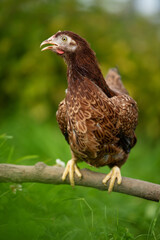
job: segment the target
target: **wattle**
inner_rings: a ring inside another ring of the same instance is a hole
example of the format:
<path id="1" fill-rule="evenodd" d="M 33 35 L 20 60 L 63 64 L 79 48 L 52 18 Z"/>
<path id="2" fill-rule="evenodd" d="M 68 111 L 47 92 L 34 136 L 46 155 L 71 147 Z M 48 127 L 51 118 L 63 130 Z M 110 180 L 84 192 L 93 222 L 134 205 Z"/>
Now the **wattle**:
<path id="1" fill-rule="evenodd" d="M 59 49 L 58 49 L 55 51 L 59 54 L 64 54 L 64 51 Z"/>

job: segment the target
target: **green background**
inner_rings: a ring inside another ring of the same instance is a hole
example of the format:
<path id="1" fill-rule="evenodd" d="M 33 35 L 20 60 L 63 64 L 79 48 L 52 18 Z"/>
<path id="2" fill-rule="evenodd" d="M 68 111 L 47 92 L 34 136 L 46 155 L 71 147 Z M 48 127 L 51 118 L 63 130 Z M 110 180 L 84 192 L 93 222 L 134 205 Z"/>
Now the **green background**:
<path id="1" fill-rule="evenodd" d="M 160 155 L 160 96 L 160 18 L 158 14 L 148 18 L 140 15 L 135 11 L 133 1 L 99 1 L 51 0 L 28 1 L 24 0 L 1 0 L 0 5 L 0 147 L 0 162 L 30 165 L 42 160 L 49 165 L 55 165 L 57 157 L 66 162 L 70 159 L 69 147 L 60 132 L 55 117 L 57 106 L 64 97 L 67 86 L 66 73 L 66 66 L 61 58 L 50 52 L 41 52 L 39 47 L 41 42 L 55 33 L 59 30 L 68 30 L 76 32 L 87 40 L 95 52 L 105 77 L 109 68 L 118 66 L 124 83 L 132 97 L 137 101 L 139 109 L 139 122 L 136 132 L 138 140 L 137 144 L 131 152 L 129 159 L 122 169 L 122 175 L 143 180 L 159 183 Z M 2 183 L 0 187 L 0 239 L 4 240 L 15 239 L 73 239 L 160 239 L 160 227 L 159 204 L 129 196 L 116 193 L 110 194 L 96 190 L 77 186 L 73 189 L 69 186 L 58 186 L 32 183 L 19 186 L 13 183 Z M 90 168 L 96 171 L 108 173 L 109 168 L 105 167 L 100 169 Z M 79 168 L 88 167 L 85 163 L 81 163 Z M 114 11 L 109 10 L 111 4 Z"/>

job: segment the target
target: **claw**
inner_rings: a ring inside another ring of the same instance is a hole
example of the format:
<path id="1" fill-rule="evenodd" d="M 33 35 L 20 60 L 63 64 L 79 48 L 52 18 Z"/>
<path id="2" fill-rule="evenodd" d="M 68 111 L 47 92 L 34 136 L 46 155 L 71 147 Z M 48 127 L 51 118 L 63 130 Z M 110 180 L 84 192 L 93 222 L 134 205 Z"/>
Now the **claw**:
<path id="1" fill-rule="evenodd" d="M 110 172 L 103 180 L 104 181 L 102 181 L 105 186 L 107 182 L 110 178 L 109 189 L 108 187 L 108 192 L 111 192 L 113 189 L 116 179 L 117 179 L 117 183 L 120 184 L 121 184 L 122 180 L 120 169 L 119 167 L 115 166 L 114 166 Z"/>
<path id="2" fill-rule="evenodd" d="M 69 176 L 69 178 L 71 186 L 74 186 L 75 185 L 74 178 L 74 171 L 76 175 L 80 178 L 82 177 L 82 175 L 77 166 L 75 160 L 71 159 L 72 160 L 69 160 L 65 169 L 62 176 L 62 178 L 63 182 L 66 178 L 68 174 Z"/>

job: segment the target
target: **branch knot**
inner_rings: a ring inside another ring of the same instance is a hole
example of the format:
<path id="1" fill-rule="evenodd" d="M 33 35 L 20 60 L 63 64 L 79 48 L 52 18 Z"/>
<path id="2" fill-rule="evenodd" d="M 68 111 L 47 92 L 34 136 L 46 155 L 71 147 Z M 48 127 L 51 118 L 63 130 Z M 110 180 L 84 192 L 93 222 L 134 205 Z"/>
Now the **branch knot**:
<path id="1" fill-rule="evenodd" d="M 44 170 L 44 169 L 47 165 L 43 162 L 39 162 L 35 164 L 35 168 L 37 171 L 41 171 Z"/>

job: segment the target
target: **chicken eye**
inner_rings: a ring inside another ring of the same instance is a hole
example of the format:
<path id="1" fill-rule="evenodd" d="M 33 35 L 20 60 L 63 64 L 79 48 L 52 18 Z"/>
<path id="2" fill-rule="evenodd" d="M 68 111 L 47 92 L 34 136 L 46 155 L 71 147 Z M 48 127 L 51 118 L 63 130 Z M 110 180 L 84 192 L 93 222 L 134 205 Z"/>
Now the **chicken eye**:
<path id="1" fill-rule="evenodd" d="M 66 36 L 62 36 L 62 41 L 65 41 L 63 42 L 67 41 L 67 37 Z"/>

